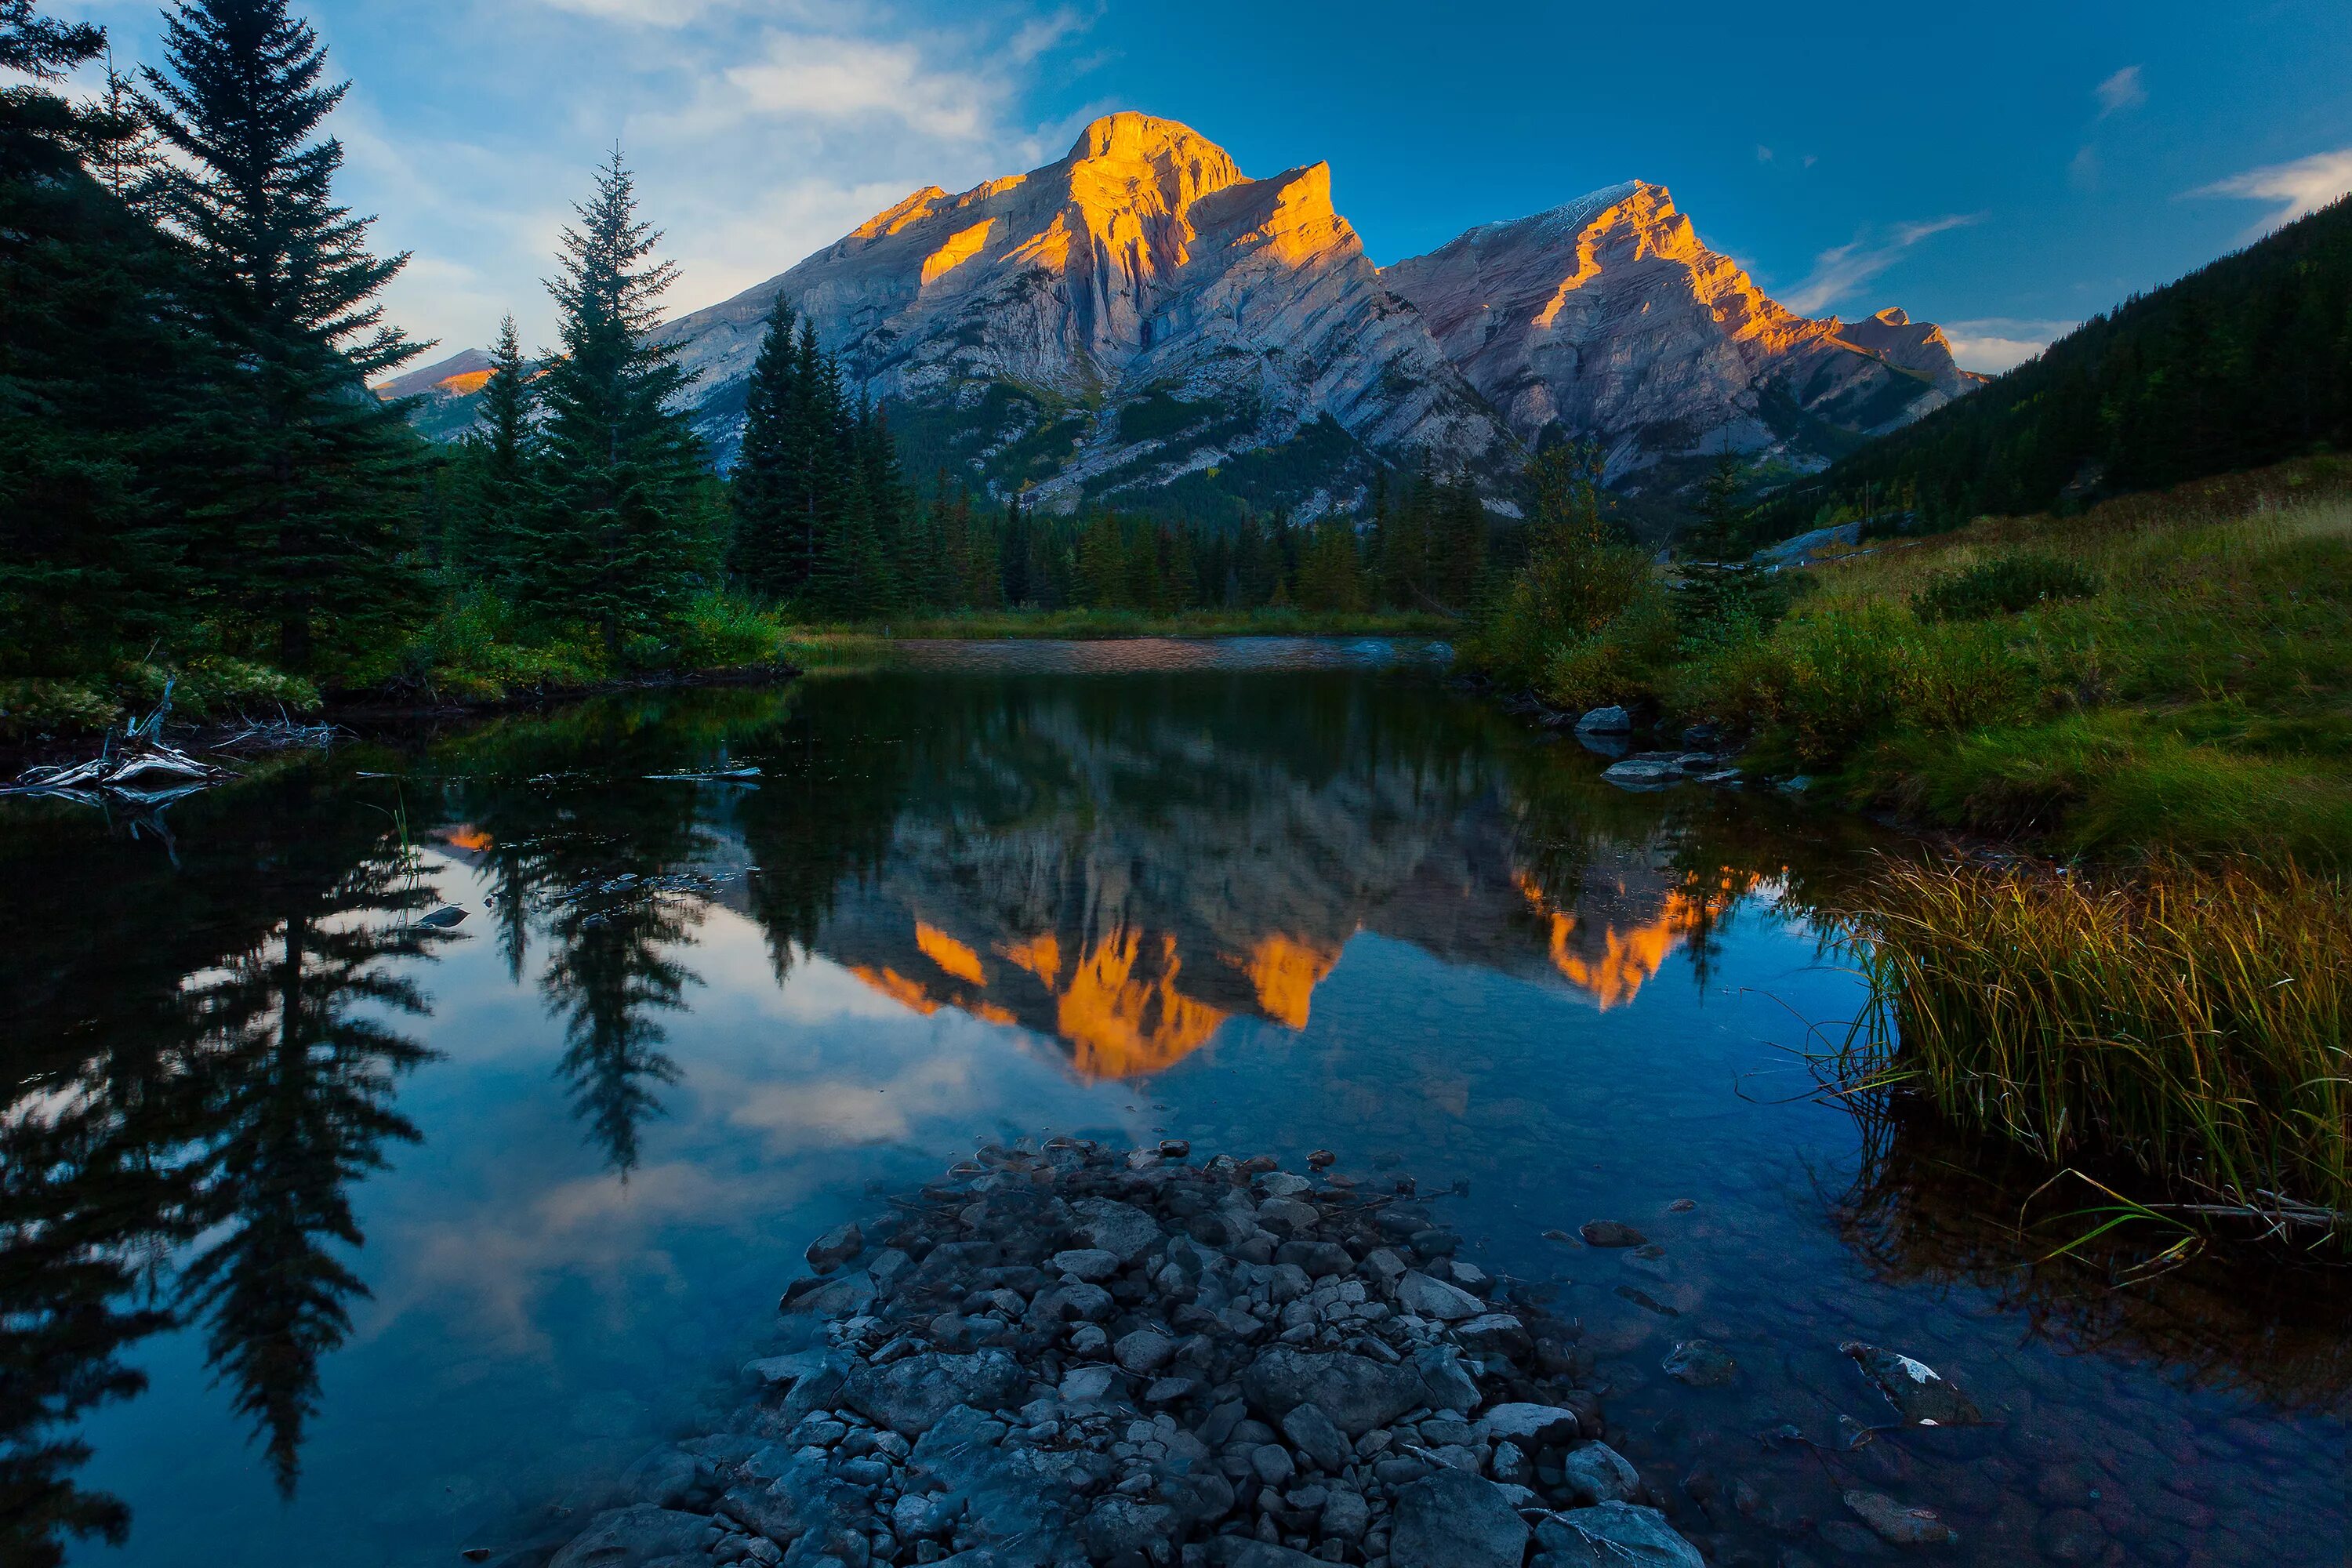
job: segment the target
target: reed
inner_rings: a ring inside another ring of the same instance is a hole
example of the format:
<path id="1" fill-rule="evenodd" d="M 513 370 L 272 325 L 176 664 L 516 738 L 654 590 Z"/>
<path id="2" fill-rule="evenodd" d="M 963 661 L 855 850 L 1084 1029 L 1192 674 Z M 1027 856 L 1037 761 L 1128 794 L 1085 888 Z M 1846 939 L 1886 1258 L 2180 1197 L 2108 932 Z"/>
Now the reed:
<path id="1" fill-rule="evenodd" d="M 2315 1226 L 2352 1242 L 2352 894 L 2342 881 L 2297 870 L 2159 864 L 2122 881 L 2098 881 L 2044 869 L 1893 861 L 1840 911 L 1854 937 L 1874 1003 L 1836 1064 L 1847 1088 L 1922 1091 L 1955 1123 L 2008 1137 L 2053 1166 L 2121 1160 L 2175 1190 L 2184 1209 L 2242 1208 L 2287 1228 Z"/>

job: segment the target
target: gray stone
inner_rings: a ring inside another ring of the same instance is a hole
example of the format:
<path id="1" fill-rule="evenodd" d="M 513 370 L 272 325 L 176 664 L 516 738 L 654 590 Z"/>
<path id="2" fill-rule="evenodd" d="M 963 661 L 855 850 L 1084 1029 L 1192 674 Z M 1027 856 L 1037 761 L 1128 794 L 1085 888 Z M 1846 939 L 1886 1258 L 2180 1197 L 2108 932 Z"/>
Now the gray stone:
<path id="1" fill-rule="evenodd" d="M 1144 1503 L 1124 1496 L 1113 1496 L 1097 1504 L 1081 1526 L 1079 1534 L 1094 1562 L 1104 1562 L 1122 1552 L 1142 1550 L 1170 1535 L 1176 1522 L 1175 1511 L 1165 1505 Z"/>
<path id="2" fill-rule="evenodd" d="M 845 1384 L 844 1396 L 850 1407 L 879 1424 L 909 1436 L 919 1436 L 959 1405 L 991 1409 L 1011 1405 L 1027 1386 L 1027 1376 L 1012 1358 L 1000 1351 L 991 1350 L 966 1355 L 927 1353 L 908 1357 L 879 1369 L 861 1365 L 854 1370 Z"/>
<path id="3" fill-rule="evenodd" d="M 1160 1242 L 1163 1234 L 1155 1220 L 1146 1212 L 1132 1205 L 1108 1199 L 1086 1198 L 1070 1205 L 1080 1222 L 1073 1229 L 1090 1247 L 1112 1253 L 1123 1266 Z"/>
<path id="4" fill-rule="evenodd" d="M 903 1541 L 943 1538 L 952 1527 L 955 1512 L 948 1499 L 941 1495 L 910 1492 L 901 1496 L 888 1512 L 893 1532 Z"/>
<path id="5" fill-rule="evenodd" d="M 1282 1417 L 1281 1429 L 1290 1444 L 1328 1474 L 1336 1475 L 1343 1471 L 1352 1456 L 1349 1440 L 1318 1406 L 1310 1404 L 1298 1405 Z"/>
<path id="6" fill-rule="evenodd" d="M 1427 1405 L 1430 1408 L 1468 1412 L 1475 1410 L 1483 1396 L 1476 1383 L 1461 1364 L 1459 1355 L 1452 1346 L 1427 1346 L 1414 1353 L 1409 1365 L 1419 1383 L 1423 1397 L 1411 1403 Z"/>
<path id="7" fill-rule="evenodd" d="M 1563 1488 L 1570 1499 L 1582 1506 L 1630 1500 L 1637 1494 L 1641 1485 L 1639 1474 L 1631 1463 L 1606 1444 L 1595 1441 L 1583 1443 L 1570 1451 L 1562 1460 Z"/>
<path id="8" fill-rule="evenodd" d="M 1401 1310 L 1444 1321 L 1454 1321 L 1478 1317 L 1484 1310 L 1482 1301 L 1468 1292 L 1416 1270 L 1407 1272 L 1397 1284 L 1396 1294 Z"/>
<path id="9" fill-rule="evenodd" d="M 1312 1191 L 1313 1184 L 1308 1180 L 1294 1173 L 1278 1172 L 1267 1172 L 1256 1178 L 1255 1186 L 1268 1197 L 1285 1198 L 1297 1197 Z"/>
<path id="10" fill-rule="evenodd" d="M 701 1552 L 709 1521 L 703 1515 L 646 1505 L 638 1505 L 598 1514 L 586 1530 L 556 1552 L 548 1568 L 640 1568 L 666 1557 Z"/>
<path id="11" fill-rule="evenodd" d="M 1510 1314 L 1484 1312 L 1459 1324 L 1455 1331 L 1455 1340 L 1466 1349 L 1480 1354 L 1500 1354 L 1515 1360 L 1526 1358 L 1533 1352 L 1532 1339 L 1519 1319 Z"/>
<path id="12" fill-rule="evenodd" d="M 1613 763 L 1601 773 L 1602 780 L 1622 789 L 1637 792 L 1660 790 L 1681 781 L 1683 774 L 1678 765 L 1673 761 L 1655 761 L 1641 758 L 1629 758 Z"/>
<path id="13" fill-rule="evenodd" d="M 1296 1475 L 1296 1467 L 1288 1451 L 1278 1443 L 1265 1443 L 1251 1450 L 1249 1457 L 1252 1469 L 1260 1480 L 1268 1486 L 1280 1487 L 1288 1483 Z"/>
<path id="14" fill-rule="evenodd" d="M 1467 1471 L 1447 1468 L 1402 1489 L 1395 1502 L 1391 1534 L 1391 1559 L 1397 1568 L 1519 1568 L 1530 1532 L 1500 1487 Z"/>
<path id="15" fill-rule="evenodd" d="M 1121 1367 L 1132 1373 L 1146 1375 L 1158 1372 L 1174 1355 L 1175 1344 L 1168 1336 L 1153 1329 L 1144 1328 L 1127 1332 L 1112 1343 L 1113 1355 Z"/>
<path id="16" fill-rule="evenodd" d="M 1488 1466 L 1490 1477 L 1503 1485 L 1523 1488 L 1534 1479 L 1534 1467 L 1527 1454 L 1515 1443 L 1505 1441 L 1495 1445 Z"/>
<path id="17" fill-rule="evenodd" d="M 1049 1260 L 1049 1266 L 1055 1270 L 1088 1283 L 1099 1284 L 1116 1273 L 1120 1265 L 1120 1259 L 1111 1252 L 1101 1248 L 1090 1247 L 1066 1250 L 1055 1254 Z"/>
<path id="18" fill-rule="evenodd" d="M 1326 1536 L 1351 1542 L 1360 1541 L 1370 1526 L 1370 1509 L 1367 1500 L 1358 1490 L 1335 1487 L 1328 1493 L 1320 1517 L 1321 1527 Z"/>
<path id="19" fill-rule="evenodd" d="M 788 1391 L 807 1377 L 829 1370 L 846 1373 L 848 1362 L 838 1352 L 824 1349 L 812 1349 L 748 1362 L 741 1367 L 745 1378 L 771 1389 Z"/>
<path id="20" fill-rule="evenodd" d="M 2095 1516 L 2079 1508 L 2058 1509 L 2043 1516 L 2035 1531 L 2036 1543 L 2043 1555 L 2062 1563 L 2084 1563 L 2098 1562 L 2105 1555 L 2109 1543 L 2104 1527 Z"/>
<path id="21" fill-rule="evenodd" d="M 1620 1502 L 1574 1510 L 1542 1521 L 1537 1530 L 1538 1568 L 1706 1568 L 1705 1558 L 1654 1510 Z"/>
<path id="22" fill-rule="evenodd" d="M 875 1284 L 866 1272 L 858 1271 L 789 1296 L 782 1310 L 789 1315 L 809 1315 L 830 1320 L 840 1320 L 862 1314 L 873 1302 L 877 1292 Z"/>
<path id="23" fill-rule="evenodd" d="M 1895 1545 L 1909 1547 L 1949 1545 L 1958 1542 L 1958 1534 L 1948 1527 L 1933 1510 L 1904 1505 L 1883 1494 L 1857 1489 L 1845 1491 L 1842 1498 L 1848 1509 L 1882 1539 Z"/>
<path id="24" fill-rule="evenodd" d="M 1099 1402 L 1109 1394 L 1114 1377 L 1112 1370 L 1108 1366 L 1090 1365 L 1073 1368 L 1066 1372 L 1057 1390 L 1059 1397 L 1065 1405 L 1082 1405 Z"/>
<path id="25" fill-rule="evenodd" d="M 1311 1230 L 1320 1223 L 1321 1215 L 1312 1204 L 1291 1198 L 1271 1197 L 1261 1203 L 1255 1212 L 1258 1224 L 1277 1234 L 1300 1235 Z"/>
<path id="26" fill-rule="evenodd" d="M 1716 1342 L 1701 1338 L 1678 1342 L 1662 1363 L 1662 1369 L 1676 1380 L 1692 1387 L 1720 1387 L 1737 1380 L 1739 1368 L 1735 1359 Z"/>
<path id="27" fill-rule="evenodd" d="M 623 1472 L 620 1482 L 625 1495 L 634 1501 L 662 1509 L 673 1509 L 697 1490 L 697 1465 L 694 1456 L 674 1447 L 663 1447 L 644 1455 Z"/>
<path id="28" fill-rule="evenodd" d="M 1326 1568 L 1320 1560 L 1274 1542 L 1242 1535 L 1219 1535 L 1209 1541 L 1210 1561 L 1219 1568 Z"/>
<path id="29" fill-rule="evenodd" d="M 1611 1220 L 1595 1220 L 1580 1226 L 1580 1235 L 1588 1246 L 1601 1248 L 1627 1248 L 1645 1245 L 1647 1238 L 1636 1229 L 1621 1222 Z"/>
<path id="30" fill-rule="evenodd" d="M 1527 1449 L 1564 1445 L 1578 1436 L 1580 1429 L 1575 1412 L 1563 1407 L 1530 1403 L 1508 1403 L 1491 1407 L 1477 1425 L 1477 1434 L 1492 1440 L 1513 1442 Z"/>
<path id="31" fill-rule="evenodd" d="M 1960 1426 L 1980 1424 L 1983 1418 L 1979 1410 L 1962 1390 L 1928 1366 L 1899 1352 L 1857 1342 L 1842 1343 L 1841 1352 L 1853 1359 L 1895 1408 L 1906 1423 L 1923 1426 Z"/>
<path id="32" fill-rule="evenodd" d="M 857 1256 L 864 1248 L 864 1236 L 859 1226 L 854 1221 L 832 1228 L 810 1244 L 804 1255 L 811 1267 L 820 1272 L 826 1272 Z"/>
<path id="33" fill-rule="evenodd" d="M 1339 1429 L 1352 1437 L 1386 1424 L 1424 1402 L 1423 1380 L 1414 1370 L 1391 1365 L 1351 1352 L 1316 1352 L 1277 1345 L 1260 1353 L 1240 1375 L 1240 1385 L 1254 1410 L 1275 1423 L 1301 1405 L 1314 1404 Z"/>
<path id="34" fill-rule="evenodd" d="M 1630 732 L 1633 726 L 1630 715 L 1622 706 L 1612 705 L 1588 710 L 1578 721 L 1576 728 L 1580 732 L 1601 734 L 1620 734 Z"/>

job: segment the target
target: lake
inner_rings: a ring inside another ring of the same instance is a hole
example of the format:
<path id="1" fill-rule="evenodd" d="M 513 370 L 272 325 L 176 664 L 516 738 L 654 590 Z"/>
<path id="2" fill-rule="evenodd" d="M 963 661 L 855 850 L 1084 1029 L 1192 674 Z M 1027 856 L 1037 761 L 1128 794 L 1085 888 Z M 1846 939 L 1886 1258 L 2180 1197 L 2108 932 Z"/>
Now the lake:
<path id="1" fill-rule="evenodd" d="M 808 1239 L 994 1142 L 1066 1134 L 1303 1161 L 1320 1147 L 1364 1179 L 1411 1172 L 1489 1268 L 1546 1285 L 1596 1359 L 1614 1441 L 1714 1561 L 1800 1565 L 1880 1556 L 1838 1500 L 1857 1484 L 1937 1510 L 1962 1536 L 1954 1563 L 2342 1563 L 2347 1537 L 2344 1276 L 2224 1248 L 2147 1277 L 2127 1238 L 2055 1257 L 2092 1219 L 2019 1233 L 2018 1213 L 2044 1175 L 1918 1121 L 1822 1095 L 1807 1059 L 1841 1040 L 1864 992 L 1821 909 L 1901 838 L 1770 793 L 1622 793 L 1599 782 L 1601 760 L 1445 682 L 1441 648 L 1261 640 L 920 647 L 782 687 L 629 695 L 247 763 L 250 778 L 142 819 L 49 802 L 0 805 L 0 990 L 14 1088 L 0 1144 L 6 1559 L 86 1525 L 68 1559 L 94 1564 L 447 1564 L 594 1510 L 632 1459 L 733 1405 Z M 1856 1338 L 1906 1352 L 1960 1383 L 1995 1425 L 1852 1436 L 1894 1415 L 1838 1346 Z M 1685 1388 L 1658 1363 L 1697 1333 L 1738 1358 L 1729 1387 Z M 1633 1225 L 1660 1247 L 1603 1252 L 1567 1238 L 1596 1217 Z"/>

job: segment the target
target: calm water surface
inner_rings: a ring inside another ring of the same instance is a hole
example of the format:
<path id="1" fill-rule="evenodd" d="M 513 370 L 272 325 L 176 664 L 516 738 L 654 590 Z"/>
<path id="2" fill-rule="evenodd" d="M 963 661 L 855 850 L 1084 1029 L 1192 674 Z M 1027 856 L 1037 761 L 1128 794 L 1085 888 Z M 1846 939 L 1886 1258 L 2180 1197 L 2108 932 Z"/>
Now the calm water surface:
<path id="1" fill-rule="evenodd" d="M 1298 1159 L 1327 1145 L 1357 1174 L 1403 1169 L 1441 1188 L 1488 1265 L 1552 1285 L 1599 1359 L 1617 1440 L 1717 1561 L 1794 1564 L 1867 1560 L 1837 1494 L 1856 1484 L 1939 1509 L 1964 1537 L 1951 1562 L 2339 1563 L 2345 1560 L 2347 1343 L 2340 1279 L 2215 1255 L 2148 1283 L 2109 1288 L 2117 1258 L 2053 1259 L 2011 1225 L 2036 1178 L 1914 1124 L 1868 1124 L 1813 1095 L 1801 1059 L 1857 1011 L 1858 985 L 1810 912 L 1883 844 L 1864 827 L 1768 798 L 1610 791 L 1592 760 L 1448 689 L 1414 647 L 1181 644 L 904 650 L 898 667 L 761 689 L 636 697 L 281 762 L 153 823 L 41 805 L 0 814 L 0 984 L 14 1100 L 0 1129 L 2 1560 L 80 1523 L 129 1531 L 68 1545 L 79 1563 L 442 1565 L 599 1508 L 630 1459 L 730 1405 L 808 1237 L 991 1141 L 1065 1131 Z M 1838 1418 L 1889 1419 L 1837 1345 L 1855 1336 L 1904 1350 L 1958 1379 L 2001 1424 L 1841 1447 Z M 1693 1392 L 1656 1370 L 1675 1340 L 1718 1338 L 1742 1364 L 1733 1387 Z M 1650 1259 L 1545 1239 L 1596 1216 L 1630 1221 L 1665 1247 Z M 443 903 L 469 911 L 452 932 L 415 923 Z M 667 777 L 751 766 L 756 780 Z"/>

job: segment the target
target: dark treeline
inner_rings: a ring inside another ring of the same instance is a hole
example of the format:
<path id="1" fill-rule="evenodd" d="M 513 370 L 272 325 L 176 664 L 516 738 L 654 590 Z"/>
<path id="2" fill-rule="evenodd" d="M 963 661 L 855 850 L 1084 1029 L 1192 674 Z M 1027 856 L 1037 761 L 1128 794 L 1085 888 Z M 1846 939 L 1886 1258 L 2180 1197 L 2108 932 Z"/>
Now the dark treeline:
<path id="1" fill-rule="evenodd" d="M 1166 614 L 1192 609 L 1249 610 L 1286 606 L 1321 612 L 1466 608 L 1486 586 L 1488 515 L 1473 485 L 1423 472 L 1377 485 L 1368 526 L 1339 516 L 1296 525 L 1282 515 L 1211 525 L 1097 510 L 1066 517 L 1032 510 L 1019 496 L 1003 503 L 975 495 L 942 470 L 919 490 L 902 472 L 885 412 L 855 397 L 813 330 L 779 299 L 748 388 L 744 439 L 729 487 L 733 523 L 727 561 L 731 578 L 751 594 L 827 617 L 857 621 L 898 612 L 1097 609 Z"/>
<path id="2" fill-rule="evenodd" d="M 1871 444 L 1764 509 L 1759 532 L 1776 538 L 1837 517 L 1915 509 L 1940 525 L 1983 514 L 2026 514 L 2056 507 L 2072 496 L 2154 489 L 2352 443 L 2352 201 L 2341 200 L 2246 248 L 2086 323 L 2033 361 L 1905 430 Z"/>

